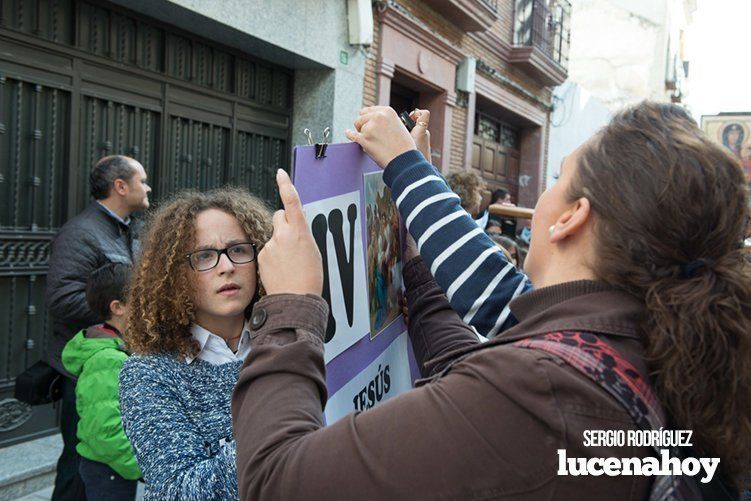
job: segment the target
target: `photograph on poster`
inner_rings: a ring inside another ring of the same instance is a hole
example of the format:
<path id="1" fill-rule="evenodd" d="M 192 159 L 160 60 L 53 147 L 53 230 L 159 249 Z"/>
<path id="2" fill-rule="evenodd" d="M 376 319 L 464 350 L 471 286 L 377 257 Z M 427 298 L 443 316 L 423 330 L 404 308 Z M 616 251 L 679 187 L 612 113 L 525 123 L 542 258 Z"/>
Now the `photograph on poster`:
<path id="1" fill-rule="evenodd" d="M 711 139 L 725 147 L 729 152 L 740 160 L 745 173 L 747 182 L 751 183 L 751 114 L 733 113 L 734 114 L 709 115 L 702 116 L 701 123 L 703 129 Z"/>
<path id="2" fill-rule="evenodd" d="M 402 271 L 400 237 L 398 212 L 391 198 L 390 190 L 383 181 L 381 172 L 364 174 L 364 186 L 366 211 L 367 245 L 366 258 L 367 262 L 370 326 L 371 339 L 377 336 L 401 314 L 399 304 L 402 282 Z"/>
<path id="3" fill-rule="evenodd" d="M 369 332 L 368 305 L 366 290 L 366 277 L 364 261 L 364 247 L 361 226 L 360 193 L 356 191 L 306 204 L 304 208 L 314 237 L 320 250 L 324 266 L 324 289 L 322 295 L 330 306 L 330 311 L 327 331 L 325 337 L 324 361 L 327 363 L 355 343 Z"/>

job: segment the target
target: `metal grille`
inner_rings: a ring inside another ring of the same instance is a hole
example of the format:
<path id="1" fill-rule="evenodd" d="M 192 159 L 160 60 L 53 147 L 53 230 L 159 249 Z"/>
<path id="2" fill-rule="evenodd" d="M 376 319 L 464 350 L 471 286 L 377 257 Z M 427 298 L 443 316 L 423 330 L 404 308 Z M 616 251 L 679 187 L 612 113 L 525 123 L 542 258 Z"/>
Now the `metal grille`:
<path id="1" fill-rule="evenodd" d="M 230 174 L 230 183 L 246 186 L 250 186 L 252 191 L 266 200 L 275 200 L 278 196 L 278 191 L 275 184 L 264 183 L 264 178 L 275 176 L 277 167 L 284 156 L 284 151 L 286 146 L 285 141 L 279 138 L 268 137 L 248 132 L 238 132 L 235 154 L 237 159 L 236 166 Z"/>
<path id="2" fill-rule="evenodd" d="M 159 176 L 160 182 L 159 188 L 164 193 L 172 192 L 180 189 L 191 188 L 203 190 L 219 187 L 225 183 L 225 172 L 228 166 L 229 153 L 226 146 L 228 141 L 229 129 L 194 120 L 177 117 L 172 117 L 170 121 L 170 142 L 168 146 L 169 155 L 168 160 Z"/>
<path id="3" fill-rule="evenodd" d="M 160 114 L 154 111 L 124 104 L 120 102 L 87 96 L 82 96 L 80 118 L 81 125 L 78 137 L 80 144 L 80 161 L 76 167 L 78 171 L 79 187 L 76 205 L 84 208 L 88 202 L 90 189 L 88 173 L 97 160 L 105 155 L 120 154 L 130 156 L 139 160 L 149 176 L 154 175 L 151 171 L 152 166 L 158 164 L 158 146 Z"/>
<path id="4" fill-rule="evenodd" d="M 15 376 L 42 356 L 49 327 L 49 319 L 44 302 L 45 276 L 47 270 L 50 241 L 63 218 L 62 199 L 65 184 L 63 175 L 68 149 L 66 132 L 70 117 L 70 93 L 49 86 L 0 75 L 0 320 L 0 386 L 0 390 L 10 386 Z M 53 424 L 53 416 L 48 408 L 37 412 L 37 422 Z M 24 424 L 22 420 L 7 429 L 8 435 Z"/>
<path id="5" fill-rule="evenodd" d="M 503 187 L 516 197 L 518 193 L 519 161 L 519 130 L 511 125 L 504 122 L 491 115 L 477 111 L 475 121 L 475 134 L 472 147 L 472 167 L 485 181 L 488 188 L 492 190 Z"/>
<path id="6" fill-rule="evenodd" d="M 570 25 L 571 5 L 568 0 L 516 0 L 515 7 L 515 21 L 514 44 L 519 45 L 534 46 L 543 52 L 554 61 L 562 66 L 566 67 L 568 62 L 568 54 L 570 42 Z"/>
<path id="7" fill-rule="evenodd" d="M 34 231 L 58 227 L 62 218 L 60 194 L 64 180 L 62 176 L 67 157 L 66 125 L 69 120 L 70 94 L 54 88 L 0 75 L 0 229 L 21 229 Z"/>
<path id="8" fill-rule="evenodd" d="M 518 134 L 517 130 L 503 125 L 501 133 L 501 138 L 500 143 L 505 147 L 519 149 L 519 143 Z"/>
<path id="9" fill-rule="evenodd" d="M 519 149 L 519 136 L 518 129 L 482 112 L 476 112 L 475 133 L 483 139 L 497 143 L 505 147 Z"/>
<path id="10" fill-rule="evenodd" d="M 84 2 L 76 2 L 78 7 L 76 46 L 84 51 L 111 59 L 123 64 L 132 65 L 148 70 L 160 72 L 164 71 L 164 58 L 163 54 L 164 36 L 163 30 L 140 21 L 132 17 L 115 12 L 105 7 Z"/>
<path id="11" fill-rule="evenodd" d="M 495 142 L 500 142 L 500 137 L 499 124 L 496 122 L 488 119 L 480 114 L 478 124 L 478 129 L 477 133 L 483 138 Z"/>
<path id="12" fill-rule="evenodd" d="M 50 326 L 44 296 L 50 241 L 62 224 L 89 204 L 88 173 L 97 159 L 108 154 L 124 154 L 140 160 L 148 174 L 155 202 L 179 188 L 208 189 L 229 183 L 246 187 L 275 207 L 278 201 L 274 180 L 275 169 L 288 166 L 292 73 L 108 4 L 78 0 L 0 0 L 0 321 L 0 403 L 12 395 L 14 377 L 42 356 Z M 0 447 L 51 431 L 55 425 L 55 410 L 50 406 L 35 407 L 29 422 L 19 408 L 11 427 L 0 423 Z"/>
<path id="13" fill-rule="evenodd" d="M 484 4 L 494 12 L 497 12 L 498 8 L 498 0 L 482 0 L 480 1 Z"/>
<path id="14" fill-rule="evenodd" d="M 66 44 L 73 44 L 73 26 L 70 22 L 70 13 L 73 8 L 74 0 L 44 0 L 32 1 L 17 0 L 0 2 L 0 26 L 7 27 L 34 35 L 44 39 Z"/>

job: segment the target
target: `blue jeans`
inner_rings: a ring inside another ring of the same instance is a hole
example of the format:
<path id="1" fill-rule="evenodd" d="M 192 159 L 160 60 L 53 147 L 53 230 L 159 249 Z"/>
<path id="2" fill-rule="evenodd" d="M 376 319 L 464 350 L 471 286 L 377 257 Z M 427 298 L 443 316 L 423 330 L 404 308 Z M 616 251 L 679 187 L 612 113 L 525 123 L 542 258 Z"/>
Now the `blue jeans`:
<path id="1" fill-rule="evenodd" d="M 78 442 L 77 433 L 78 415 L 76 409 L 75 386 L 77 382 L 63 375 L 62 382 L 62 395 L 60 403 L 60 427 L 64 445 L 63 450 L 57 463 L 54 491 L 51 500 L 56 501 L 85 501 L 86 497 L 82 480 L 79 474 L 79 465 L 80 457 L 75 449 Z"/>
<path id="2" fill-rule="evenodd" d="M 84 483 L 87 498 L 92 500 L 111 501 L 132 501 L 135 499 L 137 487 L 137 480 L 126 480 L 109 467 L 108 465 L 81 457 L 80 462 L 79 471 Z"/>

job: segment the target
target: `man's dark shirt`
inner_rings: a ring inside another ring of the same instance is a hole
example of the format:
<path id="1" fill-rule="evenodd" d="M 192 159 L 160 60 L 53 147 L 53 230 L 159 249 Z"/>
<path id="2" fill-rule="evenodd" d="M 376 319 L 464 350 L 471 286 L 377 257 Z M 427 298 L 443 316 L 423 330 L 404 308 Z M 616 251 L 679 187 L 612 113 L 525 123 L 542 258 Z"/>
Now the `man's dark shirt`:
<path id="1" fill-rule="evenodd" d="M 131 218 L 128 225 L 99 203 L 95 201 L 81 213 L 68 221 L 62 226 L 52 243 L 47 279 L 46 298 L 53 324 L 53 334 L 47 346 L 47 360 L 57 371 L 70 376 L 64 369 L 60 359 L 62 350 L 66 343 L 80 330 L 103 321 L 90 310 L 85 297 L 86 283 L 91 272 L 110 262 L 132 263 L 140 248 L 140 243 L 137 239 L 138 222 Z"/>

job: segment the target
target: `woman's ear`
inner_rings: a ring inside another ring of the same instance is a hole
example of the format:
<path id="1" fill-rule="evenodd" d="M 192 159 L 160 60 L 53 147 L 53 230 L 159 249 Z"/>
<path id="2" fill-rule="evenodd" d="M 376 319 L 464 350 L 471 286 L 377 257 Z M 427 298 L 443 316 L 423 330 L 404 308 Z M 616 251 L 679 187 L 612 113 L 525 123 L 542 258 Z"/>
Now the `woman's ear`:
<path id="1" fill-rule="evenodd" d="M 590 217 L 591 204 L 587 198 L 581 197 L 574 202 L 571 207 L 564 212 L 550 229 L 550 242 L 555 243 L 559 242 L 580 232 Z"/>

